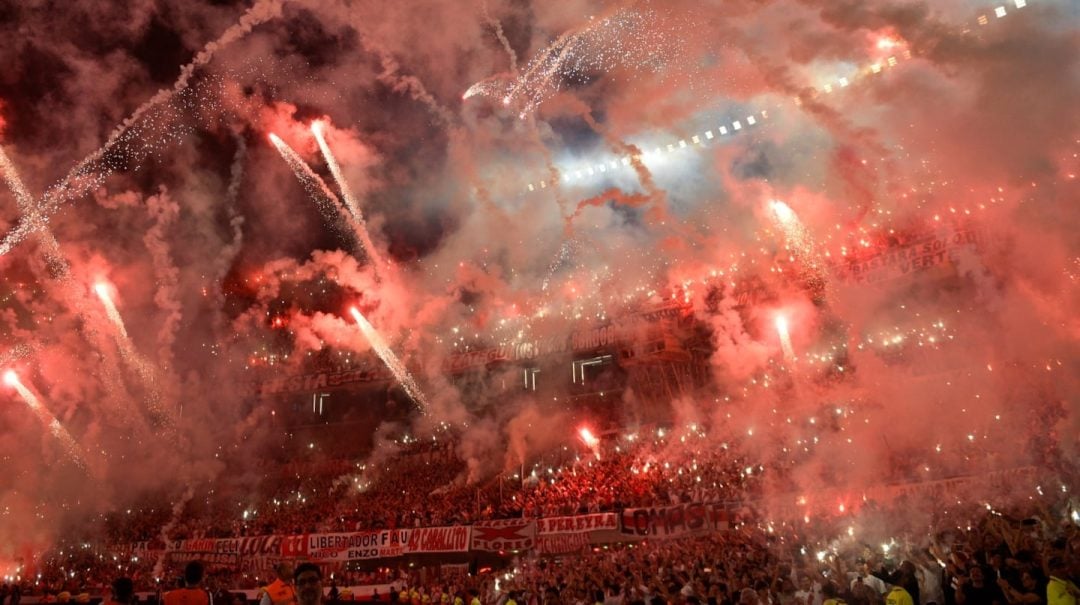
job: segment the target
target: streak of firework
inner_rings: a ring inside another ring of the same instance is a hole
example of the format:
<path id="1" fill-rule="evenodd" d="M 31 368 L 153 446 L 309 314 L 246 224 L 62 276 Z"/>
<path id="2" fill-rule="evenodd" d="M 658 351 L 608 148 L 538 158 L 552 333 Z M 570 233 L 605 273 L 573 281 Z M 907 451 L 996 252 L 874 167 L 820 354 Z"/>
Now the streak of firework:
<path id="1" fill-rule="evenodd" d="M 4 383 L 16 390 L 31 410 L 61 444 L 78 466 L 86 467 L 85 459 L 82 450 L 69 433 L 59 422 L 55 416 L 45 407 L 35 393 L 34 393 L 22 383 L 17 373 L 13 370 L 9 370 L 4 373 Z"/>
<path id="2" fill-rule="evenodd" d="M 421 407 L 421 411 L 426 413 L 428 406 L 426 398 L 409 372 L 386 343 L 378 332 L 356 307 L 351 307 L 350 313 L 375 352 L 391 371 L 410 397 Z"/>
<path id="3" fill-rule="evenodd" d="M 340 165 L 326 141 L 323 132 L 323 123 L 316 121 L 311 124 L 311 130 L 326 161 L 332 175 L 340 190 L 347 209 L 355 222 L 360 228 L 357 234 L 360 238 L 377 271 L 387 262 L 379 254 L 366 227 L 366 223 L 360 210 L 359 204 L 352 192 L 342 172 Z"/>
<path id="4" fill-rule="evenodd" d="M 515 106 L 523 118 L 556 93 L 568 82 L 585 82 L 598 72 L 604 73 L 620 68 L 661 73 L 678 57 L 680 36 L 673 26 L 661 22 L 653 12 L 621 9 L 608 16 L 600 18 L 591 18 L 585 26 L 564 33 L 529 62 L 520 76 L 501 74 L 473 84 L 464 92 L 463 99 L 479 96 L 492 97 L 507 106 Z"/>
<path id="5" fill-rule="evenodd" d="M 787 319 L 784 315 L 777 315 L 774 322 L 781 345 L 785 361 L 790 362 L 794 361 L 795 357 L 793 346 L 791 341 Z"/>
<path id="6" fill-rule="evenodd" d="M 293 171 L 297 179 L 328 220 L 337 222 L 335 217 L 339 217 L 351 227 L 365 252 L 371 260 L 376 272 L 380 269 L 380 258 L 371 240 L 365 225 L 356 219 L 349 209 L 341 203 L 336 195 L 327 185 L 293 149 L 275 134 L 270 133 L 268 138 Z"/>
<path id="7" fill-rule="evenodd" d="M 128 334 L 122 318 L 119 313 L 113 301 L 107 284 L 100 282 L 94 285 L 94 289 L 105 308 L 108 317 L 122 337 L 128 339 Z"/>

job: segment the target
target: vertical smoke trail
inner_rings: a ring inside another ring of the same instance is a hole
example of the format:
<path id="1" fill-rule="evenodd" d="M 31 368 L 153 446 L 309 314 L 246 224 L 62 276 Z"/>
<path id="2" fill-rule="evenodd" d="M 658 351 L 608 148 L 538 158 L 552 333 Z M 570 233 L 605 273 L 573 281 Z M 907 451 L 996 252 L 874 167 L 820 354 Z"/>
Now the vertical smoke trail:
<path id="1" fill-rule="evenodd" d="M 325 183 L 303 160 L 298 154 L 275 134 L 271 133 L 269 138 L 279 153 L 292 169 L 295 175 L 301 184 L 329 220 L 334 220 L 334 215 L 340 216 L 351 227 L 358 238 L 364 251 L 372 262 L 372 266 L 377 277 L 383 264 L 376 250 L 364 225 L 356 221 Z"/>
<path id="2" fill-rule="evenodd" d="M 230 177 L 223 206 L 229 222 L 232 238 L 213 259 L 214 266 L 211 275 L 211 298 L 215 312 L 213 318 L 215 328 L 214 333 L 220 333 L 224 327 L 225 315 L 220 311 L 226 308 L 222 284 L 242 247 L 244 239 L 243 226 L 246 219 L 237 210 L 237 203 L 244 177 L 244 166 L 247 155 L 246 141 L 241 133 L 234 131 L 233 136 L 236 143 L 236 149 L 230 169 Z"/>
<path id="3" fill-rule="evenodd" d="M 320 149 L 325 159 L 333 177 L 341 190 L 343 199 L 354 220 L 361 228 L 358 234 L 363 242 L 367 252 L 375 265 L 381 268 L 386 262 L 379 254 L 371 239 L 358 203 L 351 191 L 338 163 L 323 135 L 321 122 L 314 122 L 311 128 Z"/>
<path id="4" fill-rule="evenodd" d="M 377 77 L 379 81 L 390 86 L 394 92 L 409 94 L 410 98 L 422 102 L 441 122 L 444 127 L 451 127 L 455 121 L 453 114 L 439 103 L 416 76 L 399 74 L 401 68 L 399 63 L 394 59 L 390 53 L 366 36 L 361 37 L 362 44 L 378 56 L 383 70 Z"/>
<path id="5" fill-rule="evenodd" d="M 172 507 L 172 515 L 167 523 L 162 526 L 159 535 L 163 543 L 167 545 L 170 543 L 169 533 L 178 522 L 186 504 L 194 497 L 194 486 L 188 485 L 184 493 L 178 501 Z M 162 578 L 164 571 L 164 564 L 167 553 L 167 548 L 159 554 L 152 571 L 152 577 L 159 580 Z"/>
<path id="6" fill-rule="evenodd" d="M 516 54 L 504 32 L 502 27 L 501 22 L 491 17 L 489 13 L 486 1 L 482 5 L 482 14 L 485 22 L 492 28 L 507 54 L 510 61 L 511 73 L 516 76 L 518 71 Z"/>
<path id="7" fill-rule="evenodd" d="M 361 313 L 357 308 L 353 307 L 350 312 L 363 333 L 375 351 L 395 376 L 406 392 L 421 408 L 421 413 L 426 413 L 429 405 L 424 395 L 411 375 L 375 329 Z"/>
<path id="8" fill-rule="evenodd" d="M 182 317 L 182 307 L 178 299 L 178 291 L 179 271 L 172 259 L 166 237 L 166 232 L 179 215 L 179 208 L 164 191 L 146 200 L 147 213 L 155 221 L 143 238 L 143 242 L 150 253 L 156 279 L 157 288 L 154 293 L 154 301 L 166 315 L 158 331 L 158 363 L 165 368 L 171 368 L 173 359 L 173 345 Z"/>
<path id="9" fill-rule="evenodd" d="M 238 23 L 230 27 L 218 38 L 205 46 L 192 61 L 182 67 L 180 76 L 171 89 L 163 89 L 139 107 L 117 127 L 102 146 L 74 166 L 65 177 L 46 194 L 41 211 L 36 220 L 30 220 L 26 217 L 0 241 L 0 256 L 4 255 L 32 232 L 44 226 L 49 212 L 68 199 L 99 184 L 111 170 L 98 166 L 108 151 L 119 144 L 126 143 L 130 138 L 128 131 L 149 111 L 172 100 L 174 96 L 187 88 L 196 69 L 209 63 L 218 51 L 248 34 L 257 26 L 281 15 L 283 0 L 259 0 L 243 14 Z M 83 183 L 82 187 L 76 187 L 77 183 Z M 95 169 L 100 169 L 95 176 Z"/>

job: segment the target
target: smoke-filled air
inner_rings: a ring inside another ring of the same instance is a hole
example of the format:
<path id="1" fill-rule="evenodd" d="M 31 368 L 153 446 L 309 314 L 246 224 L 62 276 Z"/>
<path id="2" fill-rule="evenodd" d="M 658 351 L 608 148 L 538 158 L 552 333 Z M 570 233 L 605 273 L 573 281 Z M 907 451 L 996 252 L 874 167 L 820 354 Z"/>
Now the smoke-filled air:
<path id="1" fill-rule="evenodd" d="M 341 575 L 363 560 L 382 569 L 434 560 L 398 554 L 316 554 L 314 535 L 434 527 L 468 528 L 471 541 L 444 561 L 513 570 L 480 593 L 485 605 L 511 585 L 527 591 L 518 562 L 544 555 L 542 521 L 535 545 L 485 549 L 480 527 L 496 520 L 623 512 L 613 531 L 628 539 L 630 509 L 702 502 L 723 507 L 728 530 L 840 555 L 854 543 L 916 545 L 942 528 L 1037 516 L 1044 527 L 1076 533 L 1080 419 L 1080 82 L 1077 4 L 1069 0 L 564 0 L 300 0 L 10 3 L 0 13 L 0 437 L 0 577 L 38 593 L 132 575 L 139 590 L 154 590 L 199 555 L 223 584 L 259 583 L 279 560 L 310 558 Z M 302 536 L 256 562 L 192 554 L 185 540 Z"/>

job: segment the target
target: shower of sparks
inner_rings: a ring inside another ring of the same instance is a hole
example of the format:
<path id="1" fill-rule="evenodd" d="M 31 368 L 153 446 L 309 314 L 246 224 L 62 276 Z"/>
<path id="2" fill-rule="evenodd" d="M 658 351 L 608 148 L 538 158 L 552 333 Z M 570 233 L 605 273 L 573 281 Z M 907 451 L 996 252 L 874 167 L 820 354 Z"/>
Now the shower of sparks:
<path id="1" fill-rule="evenodd" d="M 588 427 L 581 427 L 578 431 L 579 438 L 590 450 L 597 460 L 601 459 L 601 455 L 599 449 L 600 441 L 592 432 Z"/>
<path id="2" fill-rule="evenodd" d="M 813 243 L 808 231 L 799 219 L 793 209 L 781 200 L 769 200 L 768 205 L 769 213 L 779 228 L 784 237 L 785 244 L 802 257 L 810 257 L 813 252 Z"/>
<path id="3" fill-rule="evenodd" d="M 27 405 L 35 414 L 43 425 L 47 427 L 54 436 L 62 445 L 72 459 L 81 467 L 85 467 L 85 458 L 80 448 L 67 430 L 63 427 L 52 413 L 45 407 L 37 396 L 21 382 L 20 378 L 14 370 L 7 370 L 4 374 L 4 383 L 15 389 Z"/>
<path id="4" fill-rule="evenodd" d="M 73 166 L 64 178 L 47 191 L 37 213 L 23 216 L 19 223 L 0 240 L 0 257 L 5 255 L 32 233 L 44 230 L 50 214 L 65 202 L 102 185 L 110 174 L 128 168 L 139 169 L 145 156 L 161 151 L 159 142 L 166 139 L 179 140 L 191 130 L 178 126 L 178 116 L 202 104 L 194 100 L 202 94 L 192 93 L 191 85 L 197 70 L 211 62 L 216 53 L 246 36 L 254 27 L 281 16 L 282 0 L 259 0 L 246 10 L 237 23 L 229 27 L 217 39 L 206 44 L 193 60 L 181 67 L 180 76 L 169 89 L 162 89 L 139 107 L 112 132 L 104 144 Z M 172 125 L 172 129 L 166 129 L 155 137 L 145 136 L 149 131 L 158 129 L 159 123 Z"/>
<path id="5" fill-rule="evenodd" d="M 427 400 L 420 388 L 407 369 L 377 331 L 356 307 L 351 307 L 350 313 L 377 355 L 391 371 L 407 393 L 420 407 L 421 411 L 426 413 L 428 406 Z"/>
<path id="6" fill-rule="evenodd" d="M 350 227 L 378 272 L 380 258 L 369 236 L 366 228 L 341 202 L 327 185 L 293 149 L 275 134 L 270 133 L 268 138 L 293 171 L 297 179 L 328 221 L 336 228 L 340 229 L 339 223 L 344 222 Z"/>
<path id="7" fill-rule="evenodd" d="M 491 97 L 506 107 L 515 107 L 522 119 L 569 83 L 583 83 L 594 77 L 597 72 L 606 73 L 619 68 L 660 73 L 678 60 L 680 35 L 670 23 L 660 21 L 652 12 L 621 9 L 609 16 L 592 19 L 583 27 L 563 34 L 527 64 L 518 78 L 501 74 L 474 84 L 463 93 L 463 99 L 479 96 Z"/>
<path id="8" fill-rule="evenodd" d="M 162 396 L 158 371 L 152 363 L 140 354 L 129 336 L 124 322 L 112 298 L 112 288 L 108 283 L 99 282 L 94 285 L 94 290 L 105 308 L 107 316 L 116 330 L 114 339 L 123 359 L 127 365 L 138 377 L 146 390 L 146 407 L 152 412 L 156 421 L 170 427 L 175 420 L 172 415 L 164 406 L 164 400 Z"/>
<path id="9" fill-rule="evenodd" d="M 381 256 L 371 239 L 358 202 L 352 192 L 337 160 L 325 139 L 323 132 L 324 125 L 319 121 L 314 121 L 311 126 L 311 130 L 335 181 L 338 185 L 347 209 L 351 215 L 357 227 L 357 233 L 377 272 L 382 270 L 386 262 Z"/>

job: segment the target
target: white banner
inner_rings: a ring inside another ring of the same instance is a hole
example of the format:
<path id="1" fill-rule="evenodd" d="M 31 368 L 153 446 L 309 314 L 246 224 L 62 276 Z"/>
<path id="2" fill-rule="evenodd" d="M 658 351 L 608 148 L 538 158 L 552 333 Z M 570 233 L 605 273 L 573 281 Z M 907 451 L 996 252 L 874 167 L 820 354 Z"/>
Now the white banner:
<path id="1" fill-rule="evenodd" d="M 473 527 L 472 550 L 495 552 L 532 549 L 535 543 L 536 529 L 537 524 L 534 519 L 513 519 L 485 521 L 476 523 Z"/>
<path id="2" fill-rule="evenodd" d="M 467 526 L 418 528 L 325 534 L 311 534 L 306 537 L 306 554 L 311 560 L 321 562 L 389 558 L 418 553 L 444 553 L 467 552 L 470 546 L 471 528 Z"/>
<path id="3" fill-rule="evenodd" d="M 584 515 L 543 518 L 537 520 L 537 535 L 553 534 L 582 533 L 594 531 L 618 529 L 618 515 L 614 513 L 598 513 Z"/>
<path id="4" fill-rule="evenodd" d="M 629 536 L 661 538 L 673 538 L 710 531 L 727 530 L 729 525 L 727 505 L 720 503 L 688 503 L 674 506 L 626 509 L 622 512 L 620 525 L 622 533 Z"/>

